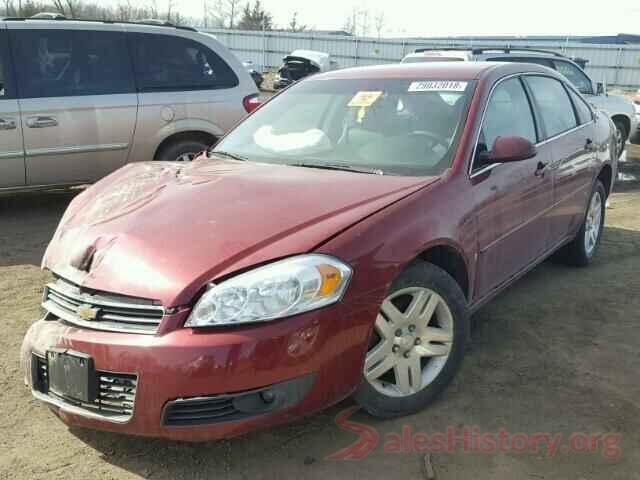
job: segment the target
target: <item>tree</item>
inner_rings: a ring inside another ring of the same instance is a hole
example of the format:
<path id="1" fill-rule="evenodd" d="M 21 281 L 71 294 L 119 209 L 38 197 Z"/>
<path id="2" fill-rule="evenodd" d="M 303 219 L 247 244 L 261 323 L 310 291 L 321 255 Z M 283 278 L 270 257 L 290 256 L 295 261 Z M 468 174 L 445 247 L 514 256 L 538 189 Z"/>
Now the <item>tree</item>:
<path id="1" fill-rule="evenodd" d="M 217 13 L 216 17 L 219 18 L 223 26 L 227 26 L 231 29 L 235 28 L 237 24 L 237 19 L 242 7 L 240 0 L 217 0 L 216 7 Z"/>
<path id="2" fill-rule="evenodd" d="M 256 0 L 252 9 L 250 3 L 247 3 L 243 11 L 243 15 L 238 26 L 242 30 L 272 30 L 272 18 L 271 14 L 267 13 L 262 6 L 260 0 Z"/>
<path id="3" fill-rule="evenodd" d="M 385 12 L 381 11 L 375 16 L 374 23 L 375 21 L 375 27 L 377 34 L 378 40 L 380 40 L 382 32 L 384 28 L 385 24 L 385 18 L 384 13 Z"/>
<path id="4" fill-rule="evenodd" d="M 291 20 L 289 23 L 288 30 L 295 33 L 296 32 L 301 32 L 306 30 L 308 26 L 299 24 L 297 18 L 298 12 L 294 12 Z"/>

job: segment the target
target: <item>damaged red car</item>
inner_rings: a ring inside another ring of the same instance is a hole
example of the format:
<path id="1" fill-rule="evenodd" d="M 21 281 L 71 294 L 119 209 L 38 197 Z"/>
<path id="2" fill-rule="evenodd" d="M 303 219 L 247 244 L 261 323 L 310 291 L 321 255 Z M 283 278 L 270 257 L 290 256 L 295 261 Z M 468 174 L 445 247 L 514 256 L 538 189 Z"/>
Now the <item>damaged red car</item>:
<path id="1" fill-rule="evenodd" d="M 551 254 L 573 265 L 588 265 L 596 255 L 603 227 L 606 201 L 616 176 L 615 131 L 606 116 L 594 110 L 561 75 L 535 64 L 461 63 L 407 64 L 350 69 L 316 75 L 297 84 L 258 109 L 198 160 L 190 163 L 146 162 L 128 165 L 79 194 L 66 211 L 44 257 L 42 266 L 54 274 L 43 295 L 44 317 L 30 327 L 21 350 L 22 363 L 31 393 L 70 425 L 131 434 L 195 441 L 222 438 L 307 415 L 352 395 L 367 412 L 384 418 L 419 412 L 442 392 L 461 365 L 471 313 Z"/>

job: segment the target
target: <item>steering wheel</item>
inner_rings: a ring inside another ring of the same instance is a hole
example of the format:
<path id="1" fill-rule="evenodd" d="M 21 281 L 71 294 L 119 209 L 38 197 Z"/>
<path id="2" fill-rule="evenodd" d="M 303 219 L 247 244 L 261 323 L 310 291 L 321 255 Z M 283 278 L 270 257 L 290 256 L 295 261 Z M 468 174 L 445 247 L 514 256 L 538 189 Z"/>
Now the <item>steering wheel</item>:
<path id="1" fill-rule="evenodd" d="M 441 145 L 444 149 L 446 151 L 450 148 L 449 139 L 441 137 L 442 136 L 427 130 L 421 130 L 417 131 L 414 131 L 409 134 L 411 136 L 415 136 L 426 137 L 433 141 L 428 148 L 432 149 L 437 145 Z"/>

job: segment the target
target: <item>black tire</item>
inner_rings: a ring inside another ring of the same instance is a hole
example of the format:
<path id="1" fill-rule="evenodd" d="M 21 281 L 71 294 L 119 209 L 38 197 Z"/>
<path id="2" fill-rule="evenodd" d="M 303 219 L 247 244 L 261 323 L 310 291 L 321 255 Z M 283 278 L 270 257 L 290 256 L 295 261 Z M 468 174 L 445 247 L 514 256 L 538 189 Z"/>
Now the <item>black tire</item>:
<path id="1" fill-rule="evenodd" d="M 568 265 L 582 267 L 591 264 L 599 248 L 605 221 L 606 205 L 606 199 L 607 199 L 605 187 L 601 181 L 597 181 L 588 202 L 584 220 L 579 231 L 573 241 L 561 249 L 556 255 L 556 259 Z M 595 245 L 591 251 L 587 251 L 585 243 L 585 237 L 587 234 L 587 221 L 589 209 L 595 194 L 599 194 L 601 199 L 601 219 L 599 228 Z"/>
<path id="2" fill-rule="evenodd" d="M 361 382 L 354 394 L 354 400 L 373 416 L 385 418 L 404 416 L 415 413 L 422 410 L 440 394 L 452 380 L 459 369 L 464 355 L 465 344 L 468 333 L 468 315 L 465 297 L 458 284 L 447 272 L 432 264 L 422 261 L 415 261 L 394 281 L 389 291 L 388 296 L 400 290 L 412 287 L 424 287 L 436 292 L 446 303 L 452 315 L 453 321 L 453 340 L 450 352 L 442 369 L 429 384 L 413 394 L 402 397 L 396 397 L 385 395 L 372 386 L 364 376 L 364 370 Z"/>
<path id="3" fill-rule="evenodd" d="M 189 161 L 185 158 L 180 158 L 187 155 L 190 157 L 194 157 L 199 153 L 208 149 L 210 145 L 201 140 L 193 139 L 195 140 L 182 140 L 171 143 L 160 150 L 156 156 L 156 160 L 165 161 Z"/>
<path id="4" fill-rule="evenodd" d="M 624 151 L 629 134 L 627 127 L 623 121 L 619 119 L 615 119 L 614 123 L 617 130 L 617 135 L 620 135 L 617 137 L 618 159 Z"/>

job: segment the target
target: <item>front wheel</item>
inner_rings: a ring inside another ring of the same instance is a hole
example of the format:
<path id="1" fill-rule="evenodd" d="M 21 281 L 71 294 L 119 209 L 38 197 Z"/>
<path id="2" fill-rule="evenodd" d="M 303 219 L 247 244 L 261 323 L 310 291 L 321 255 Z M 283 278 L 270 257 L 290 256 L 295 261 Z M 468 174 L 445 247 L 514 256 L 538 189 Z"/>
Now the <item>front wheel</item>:
<path id="1" fill-rule="evenodd" d="M 436 398 L 452 380 L 461 364 L 467 332 L 467 314 L 465 297 L 457 283 L 448 273 L 436 266 L 422 261 L 416 261 L 397 278 L 381 306 L 376 319 L 364 365 L 362 380 L 355 394 L 355 400 L 372 415 L 382 417 L 404 416 L 421 410 Z"/>
<path id="2" fill-rule="evenodd" d="M 629 133 L 625 124 L 620 120 L 617 119 L 613 121 L 616 128 L 615 136 L 618 159 L 621 156 L 625 148 L 626 142 L 628 138 Z"/>
<path id="3" fill-rule="evenodd" d="M 156 160 L 167 161 L 182 161 L 186 162 L 194 160 L 202 152 L 210 146 L 200 140 L 182 140 L 171 144 L 161 150 L 157 155 Z"/>

